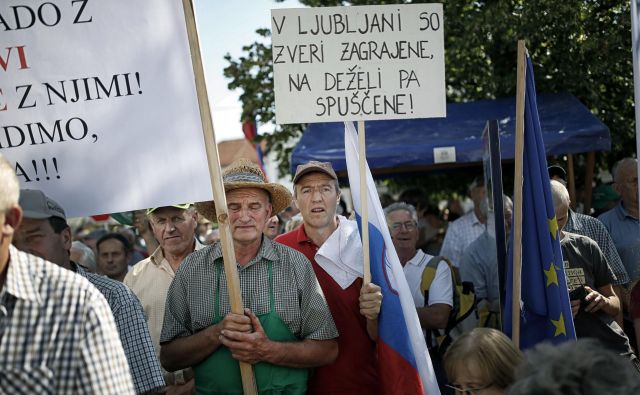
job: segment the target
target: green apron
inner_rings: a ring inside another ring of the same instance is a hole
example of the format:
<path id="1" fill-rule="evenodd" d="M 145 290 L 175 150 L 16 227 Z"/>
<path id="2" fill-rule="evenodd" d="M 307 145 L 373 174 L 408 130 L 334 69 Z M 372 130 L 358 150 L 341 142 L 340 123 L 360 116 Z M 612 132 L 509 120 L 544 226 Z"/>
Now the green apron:
<path id="1" fill-rule="evenodd" d="M 207 358 L 194 367 L 196 394 L 226 394 L 230 395 L 243 394 L 241 376 L 238 361 L 232 358 L 230 350 L 221 344 L 218 349 Z M 257 387 L 260 394 L 274 395 L 279 394 L 305 394 L 308 376 L 308 369 L 293 368 L 278 366 L 264 362 L 260 362 L 253 365 Z M 266 334 L 270 340 L 283 342 L 299 340 L 290 331 L 278 315 L 275 309 L 275 301 L 273 289 L 273 281 L 272 262 L 268 261 L 268 269 L 270 312 L 257 316 Z M 222 264 L 216 265 L 217 281 L 215 293 L 213 324 L 217 324 L 224 318 L 220 313 L 220 279 L 223 275 Z"/>

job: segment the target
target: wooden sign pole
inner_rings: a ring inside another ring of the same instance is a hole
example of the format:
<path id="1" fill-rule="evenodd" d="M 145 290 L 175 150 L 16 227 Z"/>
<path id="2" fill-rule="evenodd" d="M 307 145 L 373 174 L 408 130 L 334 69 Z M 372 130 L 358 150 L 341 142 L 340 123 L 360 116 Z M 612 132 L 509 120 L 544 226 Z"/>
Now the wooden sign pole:
<path id="1" fill-rule="evenodd" d="M 515 153 L 514 196 L 514 228 L 512 284 L 512 340 L 516 348 L 519 348 L 520 338 L 520 311 L 521 289 L 522 249 L 522 212 L 523 190 L 523 166 L 525 97 L 526 89 L 525 83 L 526 73 L 526 49 L 524 40 L 518 40 L 517 77 L 516 108 L 516 130 Z"/>
<path id="2" fill-rule="evenodd" d="M 228 213 L 220 163 L 206 87 L 194 10 L 192 0 L 183 0 L 183 5 L 189 42 L 192 58 L 192 62 L 203 130 L 211 183 L 213 190 L 217 219 L 219 226 L 225 273 L 229 294 L 229 299 L 232 313 L 244 314 L 244 311 L 233 243 L 228 220 Z M 244 394 L 258 394 L 251 364 L 240 362 L 240 367 Z"/>
<path id="3" fill-rule="evenodd" d="M 360 196 L 361 212 L 362 234 L 362 243 L 364 263 L 363 272 L 363 286 L 371 282 L 369 243 L 368 214 L 368 191 L 366 179 L 366 157 L 365 134 L 365 125 L 364 121 L 358 121 L 358 143 L 359 157 L 360 179 Z"/>

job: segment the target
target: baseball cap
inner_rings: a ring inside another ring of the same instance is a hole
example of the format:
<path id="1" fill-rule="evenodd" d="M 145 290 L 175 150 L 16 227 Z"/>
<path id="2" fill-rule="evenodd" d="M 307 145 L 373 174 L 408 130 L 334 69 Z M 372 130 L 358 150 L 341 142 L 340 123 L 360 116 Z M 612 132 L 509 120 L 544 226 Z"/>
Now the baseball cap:
<path id="1" fill-rule="evenodd" d="M 189 208 L 192 204 L 190 203 L 186 203 L 184 204 L 179 204 L 164 206 L 149 208 L 146 211 L 147 216 L 156 210 L 163 207 L 172 207 L 185 210 Z"/>
<path id="2" fill-rule="evenodd" d="M 320 172 L 325 174 L 337 181 L 337 176 L 330 162 L 309 161 L 309 162 L 297 166 L 295 174 L 293 178 L 293 184 L 296 184 L 299 179 L 306 174 L 313 172 Z"/>
<path id="3" fill-rule="evenodd" d="M 52 217 L 57 217 L 66 220 L 66 214 L 62 207 L 55 201 L 44 194 L 41 190 L 27 189 L 20 190 L 19 204 L 23 211 L 23 217 L 31 219 L 44 219 Z"/>
<path id="4" fill-rule="evenodd" d="M 567 182 L 567 174 L 565 170 L 562 166 L 555 164 L 548 167 L 549 178 L 553 178 L 555 176 L 560 177 L 563 181 Z"/>

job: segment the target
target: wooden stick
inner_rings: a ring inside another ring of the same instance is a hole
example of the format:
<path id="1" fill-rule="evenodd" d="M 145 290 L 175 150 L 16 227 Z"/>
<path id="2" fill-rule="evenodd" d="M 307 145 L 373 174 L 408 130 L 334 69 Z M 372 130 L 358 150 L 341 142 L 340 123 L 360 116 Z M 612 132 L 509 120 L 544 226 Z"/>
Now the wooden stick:
<path id="1" fill-rule="evenodd" d="M 244 311 L 233 243 L 228 221 L 228 213 L 220 163 L 206 87 L 199 42 L 195 15 L 192 0 L 183 0 L 183 5 L 190 48 L 201 119 L 202 123 L 210 177 L 216 209 L 216 214 L 219 226 L 225 273 L 229 294 L 229 299 L 232 313 L 244 314 Z M 251 364 L 239 362 L 241 373 L 244 394 L 257 394 L 257 389 Z"/>
<path id="2" fill-rule="evenodd" d="M 368 214 L 368 190 L 366 180 L 366 157 L 365 134 L 365 126 L 364 121 L 358 121 L 358 143 L 359 157 L 360 179 L 360 194 L 361 212 L 362 234 L 362 243 L 364 263 L 363 272 L 363 287 L 372 281 L 371 280 L 369 245 Z"/>
<path id="3" fill-rule="evenodd" d="M 568 153 L 567 158 L 567 166 L 568 190 L 570 198 L 570 204 L 571 208 L 575 210 L 577 206 L 577 201 L 575 183 L 575 176 L 573 155 Z"/>
<path id="4" fill-rule="evenodd" d="M 521 289 L 522 247 L 522 212 L 523 190 L 523 161 L 524 139 L 524 123 L 526 76 L 526 49 L 524 40 L 518 40 L 517 72 L 516 115 L 515 169 L 514 180 L 514 211 L 513 267 L 512 288 L 512 340 L 516 348 L 519 348 L 520 338 L 520 311 Z"/>

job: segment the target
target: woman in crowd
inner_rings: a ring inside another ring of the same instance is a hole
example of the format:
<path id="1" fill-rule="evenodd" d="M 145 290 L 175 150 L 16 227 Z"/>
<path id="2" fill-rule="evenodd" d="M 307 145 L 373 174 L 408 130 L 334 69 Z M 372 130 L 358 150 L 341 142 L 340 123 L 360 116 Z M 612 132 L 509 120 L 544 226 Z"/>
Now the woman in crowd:
<path id="1" fill-rule="evenodd" d="M 454 389 L 457 394 L 492 395 L 504 395 L 506 388 L 514 382 L 514 370 L 523 360 L 523 354 L 514 347 L 510 339 L 501 332 L 490 328 L 477 328 L 461 336 L 451 344 L 444 356 L 444 364 L 449 383 L 448 387 Z"/>

